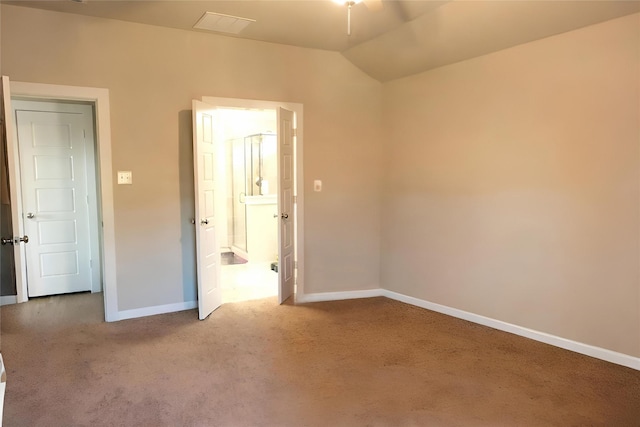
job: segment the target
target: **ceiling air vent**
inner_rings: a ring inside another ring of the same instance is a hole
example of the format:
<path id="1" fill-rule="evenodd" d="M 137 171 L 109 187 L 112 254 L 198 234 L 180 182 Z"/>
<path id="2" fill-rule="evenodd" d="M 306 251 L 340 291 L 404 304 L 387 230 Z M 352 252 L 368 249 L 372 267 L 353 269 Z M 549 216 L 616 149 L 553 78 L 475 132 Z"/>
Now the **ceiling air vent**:
<path id="1" fill-rule="evenodd" d="M 227 15 L 210 12 L 206 12 L 193 27 L 196 29 L 235 34 L 239 34 L 246 26 L 255 21 L 256 20 L 251 19 Z"/>

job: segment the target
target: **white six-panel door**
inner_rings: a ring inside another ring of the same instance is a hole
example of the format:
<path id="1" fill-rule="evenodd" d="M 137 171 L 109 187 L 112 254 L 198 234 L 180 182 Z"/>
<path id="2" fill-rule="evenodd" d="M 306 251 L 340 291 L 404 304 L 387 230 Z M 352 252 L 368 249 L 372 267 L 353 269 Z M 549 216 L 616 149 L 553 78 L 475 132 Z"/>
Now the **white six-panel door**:
<path id="1" fill-rule="evenodd" d="M 204 319 L 222 304 L 222 294 L 220 284 L 220 257 L 216 237 L 215 217 L 214 213 L 215 189 L 215 157 L 216 149 L 214 141 L 214 107 L 197 100 L 193 100 L 193 139 L 194 161 L 195 211 L 198 303 L 200 321 Z"/>
<path id="2" fill-rule="evenodd" d="M 278 160 L 279 182 L 279 196 L 280 222 L 278 243 L 279 257 L 279 302 L 282 303 L 294 294 L 295 278 L 295 262 L 294 227 L 295 219 L 294 194 L 294 113 L 279 107 L 278 112 L 278 137 L 279 151 Z"/>
<path id="3" fill-rule="evenodd" d="M 19 103 L 15 103 L 22 188 L 22 200 L 24 232 L 29 238 L 26 253 L 28 292 L 30 297 L 92 290 L 91 253 L 90 239 L 85 138 L 89 132 L 93 137 L 93 113 L 90 105 L 75 105 L 72 111 L 28 111 L 20 109 Z M 69 109 L 61 103 L 61 110 Z"/>

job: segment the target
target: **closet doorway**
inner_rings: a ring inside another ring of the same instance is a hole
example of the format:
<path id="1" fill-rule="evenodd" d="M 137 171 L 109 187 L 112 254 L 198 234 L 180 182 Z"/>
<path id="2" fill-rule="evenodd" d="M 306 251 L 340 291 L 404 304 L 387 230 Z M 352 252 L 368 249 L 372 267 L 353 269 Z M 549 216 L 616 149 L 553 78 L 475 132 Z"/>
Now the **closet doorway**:
<path id="1" fill-rule="evenodd" d="M 80 291 L 103 292 L 105 321 L 118 320 L 112 187 L 111 182 L 111 151 L 109 105 L 109 94 L 107 89 L 18 82 L 9 82 L 8 77 L 2 76 L 2 98 L 5 117 L 8 178 L 11 197 L 11 223 L 13 238 L 16 303 L 25 302 L 32 296 L 51 293 L 55 294 Z M 74 111 L 54 111 L 62 109 L 87 110 L 86 116 L 91 118 L 92 130 L 80 125 L 79 137 L 71 145 L 91 152 L 87 157 L 76 153 L 69 157 L 56 152 L 32 153 L 32 164 L 37 165 L 37 171 L 33 172 L 45 181 L 56 181 L 57 187 L 39 186 L 30 196 L 28 179 L 21 175 L 18 125 L 23 122 L 33 135 L 40 126 L 42 131 L 56 137 L 43 139 L 43 144 L 31 142 L 31 146 L 55 150 L 61 148 L 66 138 L 67 130 L 74 128 L 60 121 L 62 117 L 84 115 Z M 60 276 L 61 268 L 69 276 L 81 269 L 79 256 L 66 256 L 75 251 L 89 254 L 88 263 L 89 271 L 83 276 L 82 289 L 71 288 L 58 288 L 52 292 L 34 293 L 27 272 L 27 229 L 33 234 L 28 240 L 38 238 L 38 246 L 49 245 L 59 246 L 69 243 L 81 234 L 89 237 L 82 248 L 64 248 L 52 255 L 56 251 L 36 254 L 39 260 L 51 256 L 50 262 L 40 264 L 52 278 Z M 79 171 L 76 167 L 78 162 L 84 163 L 87 193 L 80 194 L 78 187 L 68 190 L 63 181 L 70 174 L 75 178 Z M 88 205 L 87 221 L 74 218 L 50 218 L 46 215 L 66 214 L 82 205 Z M 46 233 L 42 233 L 46 221 L 55 222 Z M 57 116 L 50 123 L 44 116 Z M 28 229 L 32 223 L 38 226 L 34 229 Z"/>

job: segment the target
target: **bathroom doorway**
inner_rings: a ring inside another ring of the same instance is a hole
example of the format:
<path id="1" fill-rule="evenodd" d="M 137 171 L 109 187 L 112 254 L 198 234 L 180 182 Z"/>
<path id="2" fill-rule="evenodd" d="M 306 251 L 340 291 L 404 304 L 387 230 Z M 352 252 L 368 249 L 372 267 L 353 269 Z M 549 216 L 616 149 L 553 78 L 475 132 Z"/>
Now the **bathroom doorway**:
<path id="1" fill-rule="evenodd" d="M 220 158 L 224 158 L 224 165 L 218 164 L 217 177 L 224 187 L 225 199 L 221 234 L 219 232 L 221 260 L 221 286 L 223 303 L 273 297 L 278 295 L 278 223 L 279 219 L 277 202 L 278 186 L 277 115 L 274 109 L 219 109 L 221 119 L 220 136 L 217 140 Z"/>
<path id="2" fill-rule="evenodd" d="M 205 231 L 215 242 L 217 279 L 212 283 L 201 268 L 207 265 L 207 258 L 198 261 L 198 298 L 201 318 L 205 318 L 212 307 L 222 303 L 276 295 L 279 304 L 304 291 L 304 242 L 303 147 L 303 105 L 295 103 L 203 96 L 202 101 L 194 100 L 194 160 L 196 164 L 196 216 L 199 223 L 196 234 L 197 242 L 204 243 Z M 275 174 L 269 155 L 274 150 L 276 154 Z M 277 142 L 275 148 L 270 145 L 273 133 Z M 197 243 L 199 257 L 206 251 Z M 226 298 L 222 296 L 223 291 L 232 287 Z M 277 243 L 275 254 L 271 243 L 274 239 Z M 207 305 L 210 295 L 214 304 Z M 275 278 L 276 284 L 274 292 L 272 284 Z M 209 264 L 209 272 L 214 264 Z"/>

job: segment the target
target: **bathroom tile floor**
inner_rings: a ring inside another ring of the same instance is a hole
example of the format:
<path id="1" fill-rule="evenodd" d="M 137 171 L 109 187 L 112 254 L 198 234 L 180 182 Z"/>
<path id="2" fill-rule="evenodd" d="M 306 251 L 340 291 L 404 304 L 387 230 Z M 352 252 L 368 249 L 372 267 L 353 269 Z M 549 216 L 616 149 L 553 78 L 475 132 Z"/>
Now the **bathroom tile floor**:
<path id="1" fill-rule="evenodd" d="M 223 303 L 238 302 L 277 296 L 278 292 L 278 274 L 270 269 L 271 263 L 267 262 L 254 263 L 249 262 L 244 264 L 226 265 L 221 266 L 222 293 Z"/>

